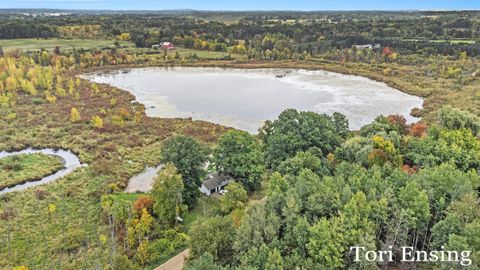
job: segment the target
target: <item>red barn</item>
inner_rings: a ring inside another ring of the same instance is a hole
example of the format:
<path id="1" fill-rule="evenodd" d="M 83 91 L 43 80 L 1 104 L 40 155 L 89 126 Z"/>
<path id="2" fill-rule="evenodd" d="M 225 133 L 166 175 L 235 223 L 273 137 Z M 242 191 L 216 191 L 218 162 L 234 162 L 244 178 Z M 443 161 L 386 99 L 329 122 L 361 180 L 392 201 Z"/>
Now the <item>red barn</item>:
<path id="1" fill-rule="evenodd" d="M 174 45 L 172 44 L 174 43 L 168 42 L 162 42 L 161 44 L 160 42 L 161 48 L 171 50 L 175 49 Z"/>

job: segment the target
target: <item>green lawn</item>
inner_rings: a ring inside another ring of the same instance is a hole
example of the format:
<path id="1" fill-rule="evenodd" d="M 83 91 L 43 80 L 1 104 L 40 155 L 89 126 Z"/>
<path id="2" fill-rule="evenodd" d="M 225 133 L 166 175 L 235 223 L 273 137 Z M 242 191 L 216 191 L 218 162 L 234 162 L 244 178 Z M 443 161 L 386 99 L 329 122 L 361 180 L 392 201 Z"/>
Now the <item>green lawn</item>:
<path id="1" fill-rule="evenodd" d="M 59 39 L 55 38 L 47 39 L 39 39 L 31 38 L 29 39 L 12 39 L 0 40 L 0 46 L 2 46 L 4 51 L 9 51 L 19 49 L 24 51 L 29 50 L 37 50 L 44 49 L 51 50 L 58 46 L 64 50 L 70 50 L 75 47 L 75 48 L 92 49 L 98 49 L 108 47 L 114 47 L 114 40 L 100 40 L 78 39 Z M 119 41 L 121 46 L 131 47 L 135 45 L 130 42 Z"/>
<path id="2" fill-rule="evenodd" d="M 63 163 L 58 157 L 42 154 L 24 154 L 2 158 L 0 160 L 0 189 L 26 182 L 35 180 L 39 180 L 43 177 L 51 174 L 59 170 L 63 167 Z"/>

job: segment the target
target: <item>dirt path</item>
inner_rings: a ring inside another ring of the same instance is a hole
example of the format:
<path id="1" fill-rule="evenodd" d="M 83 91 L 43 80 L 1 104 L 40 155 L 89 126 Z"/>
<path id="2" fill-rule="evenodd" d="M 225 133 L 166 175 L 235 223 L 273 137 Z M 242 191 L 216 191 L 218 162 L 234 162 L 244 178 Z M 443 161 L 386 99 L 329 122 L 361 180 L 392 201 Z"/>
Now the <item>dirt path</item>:
<path id="1" fill-rule="evenodd" d="M 166 262 L 155 269 L 156 270 L 180 270 L 183 268 L 184 262 L 186 258 L 188 255 L 189 250 L 187 249 L 186 249 L 170 259 Z"/>

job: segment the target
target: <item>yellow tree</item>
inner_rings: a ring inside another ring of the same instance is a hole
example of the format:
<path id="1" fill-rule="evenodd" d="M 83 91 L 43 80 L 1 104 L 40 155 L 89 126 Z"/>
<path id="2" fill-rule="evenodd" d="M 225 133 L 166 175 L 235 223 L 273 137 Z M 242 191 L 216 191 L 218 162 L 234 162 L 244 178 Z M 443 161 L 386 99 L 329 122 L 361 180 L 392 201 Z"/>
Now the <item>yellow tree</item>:
<path id="1" fill-rule="evenodd" d="M 103 128 L 103 122 L 102 118 L 96 115 L 92 117 L 91 122 L 91 123 L 94 128 L 101 129 Z"/>
<path id="2" fill-rule="evenodd" d="M 70 96 L 74 96 L 75 88 L 75 83 L 73 79 L 71 77 L 68 82 L 68 92 Z"/>
<path id="3" fill-rule="evenodd" d="M 63 79 L 59 74 L 56 78 L 56 92 L 58 95 L 62 97 L 66 95 L 66 93 L 65 88 L 64 90 L 62 83 L 63 85 Z"/>
<path id="4" fill-rule="evenodd" d="M 73 122 L 77 122 L 81 120 L 81 117 L 79 111 L 78 112 L 77 108 L 71 108 L 70 121 Z"/>

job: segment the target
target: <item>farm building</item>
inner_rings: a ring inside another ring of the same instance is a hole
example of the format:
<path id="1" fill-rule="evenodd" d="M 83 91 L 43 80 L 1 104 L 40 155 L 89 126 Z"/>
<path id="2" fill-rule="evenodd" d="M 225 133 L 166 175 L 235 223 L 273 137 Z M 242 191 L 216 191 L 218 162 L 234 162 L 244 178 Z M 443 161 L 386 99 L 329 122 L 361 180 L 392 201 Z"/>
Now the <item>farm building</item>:
<path id="1" fill-rule="evenodd" d="M 356 49 L 361 49 L 359 50 L 363 49 L 376 50 L 380 49 L 381 45 L 380 44 L 376 44 L 372 45 L 373 44 L 365 44 L 363 45 L 354 45 Z"/>
<path id="2" fill-rule="evenodd" d="M 171 50 L 175 49 L 174 45 L 172 44 L 174 43 L 168 42 L 164 42 L 160 43 L 160 44 L 163 49 L 167 49 Z"/>
<path id="3" fill-rule="evenodd" d="M 152 45 L 151 49 L 161 49 L 159 48 L 170 50 L 174 50 L 175 48 L 175 47 L 172 42 L 160 42 L 162 43 Z"/>
<path id="4" fill-rule="evenodd" d="M 206 178 L 203 182 L 200 188 L 199 187 L 200 191 L 208 196 L 214 193 L 216 193 L 224 189 L 224 187 L 234 180 L 231 177 L 215 173 L 213 174 L 208 174 Z"/>

